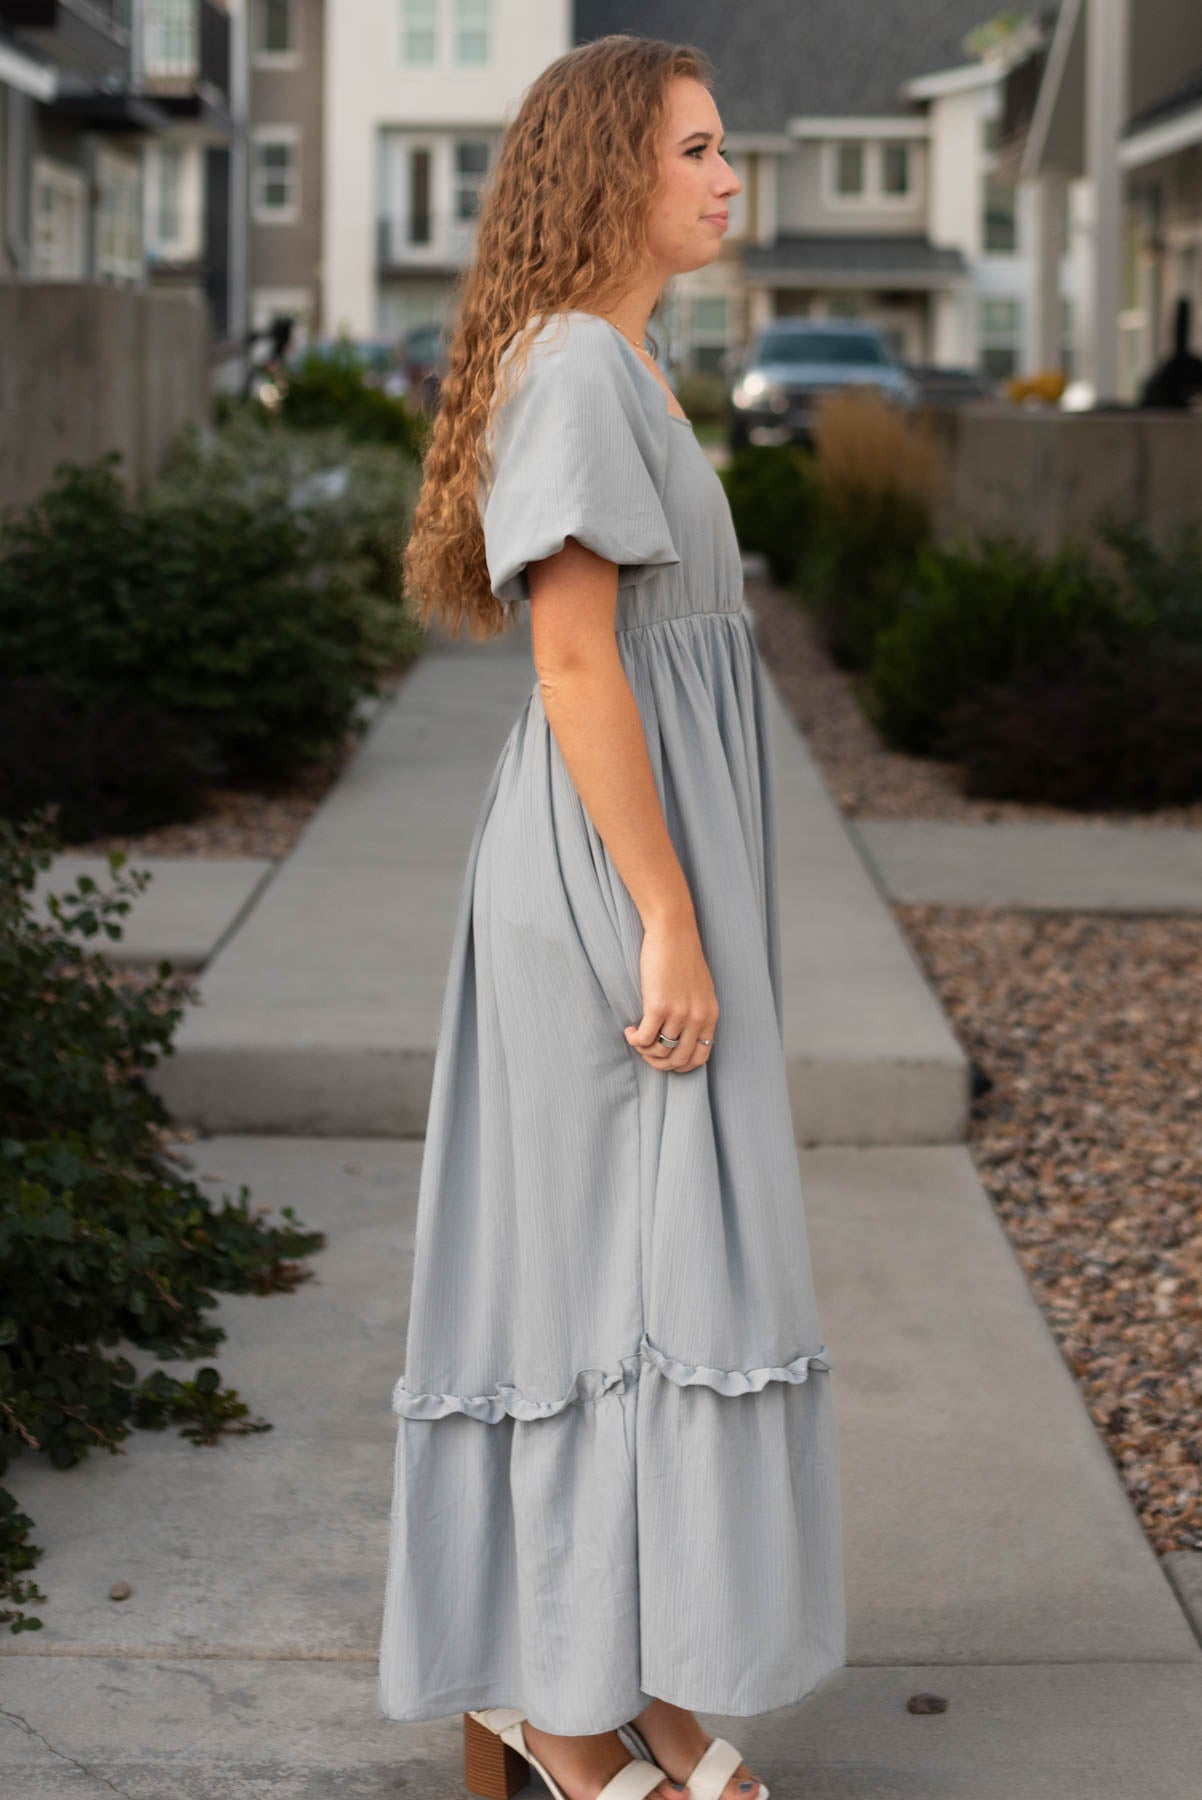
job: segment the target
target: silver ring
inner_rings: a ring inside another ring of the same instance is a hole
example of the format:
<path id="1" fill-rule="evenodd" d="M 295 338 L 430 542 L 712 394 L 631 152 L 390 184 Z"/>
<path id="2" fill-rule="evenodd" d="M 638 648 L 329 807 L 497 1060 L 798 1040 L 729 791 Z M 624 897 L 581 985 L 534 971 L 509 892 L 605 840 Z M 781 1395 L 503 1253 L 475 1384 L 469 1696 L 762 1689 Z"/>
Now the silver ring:
<path id="1" fill-rule="evenodd" d="M 698 1043 L 707 1045 L 708 1046 L 712 1045 L 714 1040 L 711 1038 L 698 1037 Z"/>
<path id="2" fill-rule="evenodd" d="M 675 1039 L 668 1037 L 661 1033 L 657 1036 L 657 1041 L 672 1046 L 677 1045 L 681 1040 L 678 1038 Z"/>

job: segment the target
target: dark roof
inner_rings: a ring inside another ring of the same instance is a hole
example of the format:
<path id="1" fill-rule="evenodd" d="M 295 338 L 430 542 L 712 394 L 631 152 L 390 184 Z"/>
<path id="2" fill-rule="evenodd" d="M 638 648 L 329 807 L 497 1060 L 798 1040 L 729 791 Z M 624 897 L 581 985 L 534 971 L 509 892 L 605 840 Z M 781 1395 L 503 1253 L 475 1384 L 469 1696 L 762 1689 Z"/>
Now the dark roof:
<path id="1" fill-rule="evenodd" d="M 618 32 L 690 43 L 707 52 L 715 71 L 715 97 L 726 131 L 780 132 L 794 115 L 851 116 L 904 114 L 914 109 L 898 92 L 904 80 L 975 61 L 963 47 L 964 36 L 999 12 L 998 0 L 575 0 L 575 39 L 577 43 Z"/>
<path id="2" fill-rule="evenodd" d="M 1122 135 L 1128 136 L 1180 114 L 1190 111 L 1202 103 L 1202 69 L 1198 69 L 1184 79 L 1156 102 L 1130 118 Z"/>
<path id="3" fill-rule="evenodd" d="M 782 233 L 773 243 L 743 245 L 740 250 L 740 263 L 745 275 L 796 274 L 803 277 L 833 273 L 844 278 L 871 277 L 888 286 L 890 278 L 956 276 L 968 273 L 964 255 L 958 248 L 934 245 L 923 234 L 857 233 L 812 233 Z"/>

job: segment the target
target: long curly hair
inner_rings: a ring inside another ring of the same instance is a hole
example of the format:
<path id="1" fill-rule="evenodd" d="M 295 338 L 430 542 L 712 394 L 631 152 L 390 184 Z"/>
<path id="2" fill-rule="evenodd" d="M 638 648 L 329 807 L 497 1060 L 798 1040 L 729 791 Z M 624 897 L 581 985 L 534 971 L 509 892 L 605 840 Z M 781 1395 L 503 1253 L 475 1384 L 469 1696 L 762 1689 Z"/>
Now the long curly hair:
<path id="1" fill-rule="evenodd" d="M 548 315 L 569 310 L 606 311 L 620 300 L 645 262 L 647 208 L 659 181 L 658 144 L 667 113 L 669 83 L 685 75 L 713 88 L 713 66 L 697 47 L 613 33 L 576 47 L 549 64 L 530 85 L 502 140 L 491 178 L 482 192 L 473 258 L 454 288 L 446 374 L 422 462 L 422 481 L 401 562 L 407 604 L 423 625 L 435 617 L 452 634 L 467 626 L 473 639 L 495 637 L 513 621 L 517 606 L 499 601 L 490 589 L 477 496 L 478 482 L 488 474 L 486 431 L 498 393 L 498 369 L 505 350 L 517 339 L 505 372 L 516 382 L 525 364 L 530 339 Z"/>

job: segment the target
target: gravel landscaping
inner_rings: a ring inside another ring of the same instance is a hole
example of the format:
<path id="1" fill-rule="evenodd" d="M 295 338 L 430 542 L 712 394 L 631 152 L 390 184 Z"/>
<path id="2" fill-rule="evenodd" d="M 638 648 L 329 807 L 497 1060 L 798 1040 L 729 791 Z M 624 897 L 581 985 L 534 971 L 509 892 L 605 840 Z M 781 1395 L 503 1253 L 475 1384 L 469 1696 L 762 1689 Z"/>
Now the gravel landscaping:
<path id="1" fill-rule="evenodd" d="M 969 1142 L 976 1166 L 1156 1552 L 1202 1549 L 1202 1140 L 1202 919 L 1035 914 L 904 905 L 895 909 L 975 1067 L 992 1083 L 974 1105 Z"/>
<path id="2" fill-rule="evenodd" d="M 1202 919 L 1038 913 L 901 904 L 894 909 L 976 1070 L 978 1090 L 968 1140 L 978 1172 L 1156 1552 L 1202 1550 L 1202 1010 Z M 805 614 L 789 595 L 765 580 L 748 581 L 747 593 L 764 659 L 817 759 L 831 794 L 850 817 L 1100 821 L 1060 809 L 969 801 L 956 791 L 956 769 L 883 749 L 859 709 L 847 675 L 832 667 Z M 1202 826 L 1201 805 L 1121 819 L 1129 824 Z"/>

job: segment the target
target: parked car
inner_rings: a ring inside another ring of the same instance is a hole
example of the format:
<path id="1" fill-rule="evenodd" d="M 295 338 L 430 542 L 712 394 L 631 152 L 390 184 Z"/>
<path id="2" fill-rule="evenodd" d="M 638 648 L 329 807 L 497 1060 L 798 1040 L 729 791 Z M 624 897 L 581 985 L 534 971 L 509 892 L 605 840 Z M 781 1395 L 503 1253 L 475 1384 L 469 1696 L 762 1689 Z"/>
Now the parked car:
<path id="1" fill-rule="evenodd" d="M 883 329 L 858 321 L 834 319 L 780 319 L 763 326 L 740 363 L 729 395 L 728 434 L 731 450 L 752 444 L 811 443 L 820 395 L 858 386 L 875 389 L 891 402 L 908 410 L 919 400 L 918 386 L 895 355 Z"/>

